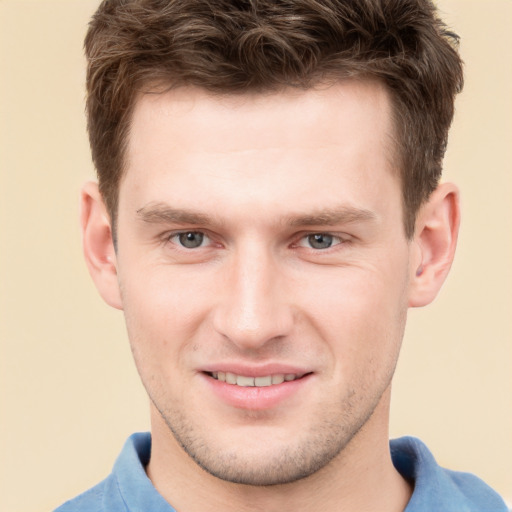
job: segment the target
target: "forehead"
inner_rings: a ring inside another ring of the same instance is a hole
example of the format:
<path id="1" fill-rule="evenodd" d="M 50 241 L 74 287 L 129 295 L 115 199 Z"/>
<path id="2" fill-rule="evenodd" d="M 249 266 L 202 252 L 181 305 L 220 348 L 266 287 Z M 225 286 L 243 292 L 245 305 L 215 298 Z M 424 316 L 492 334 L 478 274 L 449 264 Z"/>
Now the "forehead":
<path id="1" fill-rule="evenodd" d="M 327 85 L 318 85 L 314 88 L 306 90 L 291 88 L 275 93 L 213 94 L 195 87 L 182 87 L 162 93 L 141 93 L 135 103 L 129 140 L 129 151 L 141 146 L 151 149 L 161 141 L 154 139 L 154 131 L 159 130 L 167 134 L 165 142 L 178 150 L 183 150 L 190 147 L 195 150 L 240 150 L 244 148 L 257 150 L 294 145 L 299 138 L 308 138 L 309 144 L 315 148 L 339 144 L 341 137 L 349 130 L 352 137 L 355 133 L 375 139 L 371 142 L 387 145 L 391 142 L 392 132 L 389 95 L 384 85 L 375 80 L 346 80 Z M 189 138 L 190 130 L 196 135 Z"/>
<path id="2" fill-rule="evenodd" d="M 390 102 L 385 88 L 377 82 L 352 80 L 308 90 L 291 89 L 270 94 L 213 95 L 199 89 L 185 87 L 163 93 L 141 95 L 135 105 L 127 150 L 127 167 L 120 191 L 120 200 L 125 188 L 138 193 L 139 208 L 150 202 L 185 202 L 193 190 L 198 202 L 211 207 L 219 200 L 246 207 L 250 198 L 262 205 L 279 201 L 284 204 L 301 203 L 316 208 L 319 203 L 310 198 L 312 193 L 320 194 L 338 204 L 380 194 L 384 173 L 396 188 L 397 173 L 392 172 Z M 324 183 L 322 192 L 319 182 Z"/>

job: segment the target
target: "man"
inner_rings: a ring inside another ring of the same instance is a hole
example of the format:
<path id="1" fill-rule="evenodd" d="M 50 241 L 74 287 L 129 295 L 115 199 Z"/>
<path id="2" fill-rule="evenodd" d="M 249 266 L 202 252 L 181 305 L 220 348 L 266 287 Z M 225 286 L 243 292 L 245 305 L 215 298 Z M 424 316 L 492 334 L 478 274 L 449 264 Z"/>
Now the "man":
<path id="1" fill-rule="evenodd" d="M 459 220 L 458 192 L 454 184 L 438 184 L 455 95 L 462 87 L 462 65 L 453 45 L 457 38 L 445 28 L 430 1 L 299 0 L 295 1 L 115 0 L 101 3 L 86 37 L 89 135 L 100 184 L 87 184 L 82 191 L 82 224 L 85 259 L 100 293 L 109 305 L 124 310 L 133 355 L 151 404 L 151 434 L 130 437 L 111 474 L 103 483 L 61 507 L 59 511 L 196 511 L 223 510 L 421 511 L 506 511 L 503 500 L 475 476 L 442 470 L 419 439 L 387 440 L 391 384 L 409 308 L 430 304 L 442 285 L 454 256 Z"/>

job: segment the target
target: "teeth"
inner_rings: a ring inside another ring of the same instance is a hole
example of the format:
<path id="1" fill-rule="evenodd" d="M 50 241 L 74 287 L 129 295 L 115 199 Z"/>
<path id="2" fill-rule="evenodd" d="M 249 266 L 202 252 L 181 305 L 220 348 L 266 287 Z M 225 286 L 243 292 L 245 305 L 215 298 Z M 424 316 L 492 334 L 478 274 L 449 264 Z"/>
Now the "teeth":
<path id="1" fill-rule="evenodd" d="M 237 384 L 237 377 L 235 374 L 227 372 L 226 375 L 226 382 L 230 384 Z"/>
<path id="2" fill-rule="evenodd" d="M 284 382 L 284 375 L 282 374 L 272 375 L 272 384 L 279 384 L 283 382 Z"/>
<path id="3" fill-rule="evenodd" d="M 255 378 L 251 377 L 241 376 L 237 376 L 236 379 L 236 385 L 246 387 L 251 387 L 255 386 Z"/>
<path id="4" fill-rule="evenodd" d="M 272 385 L 272 378 L 271 376 L 267 376 L 265 377 L 258 377 L 254 379 L 255 385 L 256 386 L 261 387 L 259 386 L 263 387 Z"/>
<path id="5" fill-rule="evenodd" d="M 218 380 L 226 383 L 243 387 L 268 387 L 268 386 L 280 384 L 286 381 L 290 382 L 301 376 L 294 374 L 278 374 L 259 377 L 253 377 L 238 375 L 228 372 L 220 372 L 212 372 L 211 376 Z"/>

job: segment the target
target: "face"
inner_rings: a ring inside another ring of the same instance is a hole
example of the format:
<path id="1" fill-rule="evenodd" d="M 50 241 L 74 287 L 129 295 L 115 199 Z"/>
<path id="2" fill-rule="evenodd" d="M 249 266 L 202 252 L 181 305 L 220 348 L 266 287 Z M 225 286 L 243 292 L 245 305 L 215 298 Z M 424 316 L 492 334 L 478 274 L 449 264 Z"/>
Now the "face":
<path id="1" fill-rule="evenodd" d="M 210 473 L 228 481 L 259 485 L 292 482 L 334 462 L 363 429 L 382 429 L 387 417 L 374 418 L 386 400 L 404 329 L 410 268 L 410 246 L 404 234 L 400 184 L 392 161 L 389 99 L 384 89 L 376 83 L 344 82 L 324 89 L 267 95 L 215 97 L 194 89 L 180 89 L 163 94 L 141 96 L 135 108 L 128 148 L 128 165 L 119 193 L 117 271 L 129 336 L 138 370 L 156 411 L 183 450 Z"/>

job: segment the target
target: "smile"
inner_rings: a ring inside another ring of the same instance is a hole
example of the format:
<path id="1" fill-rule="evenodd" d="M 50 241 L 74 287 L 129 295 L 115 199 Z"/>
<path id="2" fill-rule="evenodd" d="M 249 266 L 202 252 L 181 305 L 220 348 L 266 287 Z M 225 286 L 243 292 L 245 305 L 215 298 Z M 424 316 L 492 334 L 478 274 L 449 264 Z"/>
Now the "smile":
<path id="1" fill-rule="evenodd" d="M 284 382 L 290 382 L 303 377 L 303 375 L 293 374 L 279 374 L 255 377 L 239 375 L 228 372 L 212 372 L 208 375 L 219 381 L 238 386 L 245 387 L 266 387 L 280 384 Z"/>

